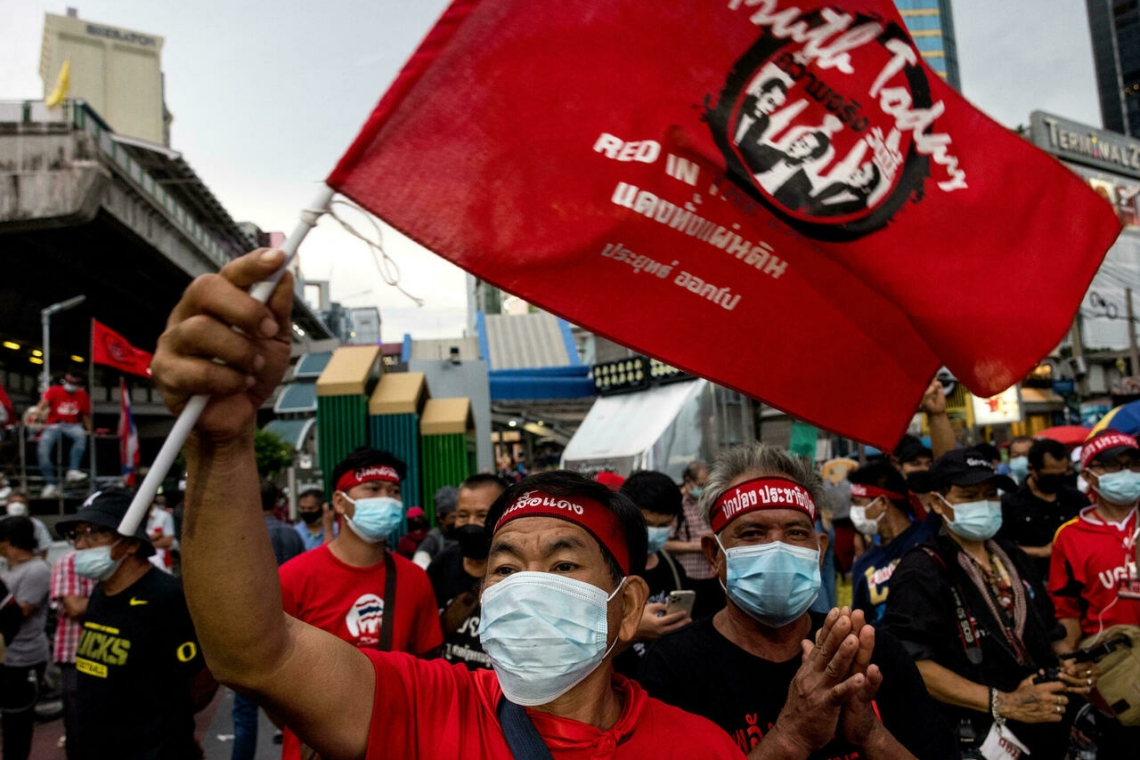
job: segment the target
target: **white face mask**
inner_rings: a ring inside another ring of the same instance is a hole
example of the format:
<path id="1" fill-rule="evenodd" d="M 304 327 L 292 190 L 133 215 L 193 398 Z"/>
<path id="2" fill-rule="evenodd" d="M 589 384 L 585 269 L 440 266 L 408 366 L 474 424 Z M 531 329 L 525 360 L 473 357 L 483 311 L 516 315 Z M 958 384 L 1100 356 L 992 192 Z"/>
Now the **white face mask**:
<path id="1" fill-rule="evenodd" d="M 885 514 L 885 509 L 876 518 L 870 519 L 866 517 L 866 511 L 872 507 L 878 500 L 877 498 L 867 505 L 862 507 L 854 506 L 850 507 L 850 518 L 857 532 L 861 534 L 873 536 L 878 535 L 880 522 Z"/>

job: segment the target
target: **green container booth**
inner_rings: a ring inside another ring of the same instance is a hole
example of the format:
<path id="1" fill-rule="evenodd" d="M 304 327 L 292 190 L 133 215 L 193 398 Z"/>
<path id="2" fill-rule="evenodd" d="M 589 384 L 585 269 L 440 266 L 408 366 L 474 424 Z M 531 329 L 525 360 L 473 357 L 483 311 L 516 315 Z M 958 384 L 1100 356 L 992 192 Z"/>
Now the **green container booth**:
<path id="1" fill-rule="evenodd" d="M 368 410 L 369 392 L 382 372 L 379 345 L 342 347 L 337 349 L 317 381 L 318 461 L 323 474 L 326 498 L 330 499 L 335 486 L 331 477 L 337 464 L 358 447 L 368 445 Z"/>
<path id="2" fill-rule="evenodd" d="M 391 452 L 405 462 L 407 471 L 402 487 L 403 502 L 408 507 L 419 505 L 430 515 L 429 500 L 434 492 L 424 495 L 420 427 L 423 410 L 430 397 L 425 374 L 421 372 L 386 373 L 375 388 L 368 405 L 368 424 L 369 446 Z"/>
<path id="3" fill-rule="evenodd" d="M 425 405 L 420 425 L 423 472 L 423 493 L 428 503 L 423 505 L 434 525 L 435 520 L 433 494 L 440 488 L 448 485 L 457 486 L 476 471 L 476 444 L 474 420 L 470 400 L 466 398 L 430 399 Z"/>

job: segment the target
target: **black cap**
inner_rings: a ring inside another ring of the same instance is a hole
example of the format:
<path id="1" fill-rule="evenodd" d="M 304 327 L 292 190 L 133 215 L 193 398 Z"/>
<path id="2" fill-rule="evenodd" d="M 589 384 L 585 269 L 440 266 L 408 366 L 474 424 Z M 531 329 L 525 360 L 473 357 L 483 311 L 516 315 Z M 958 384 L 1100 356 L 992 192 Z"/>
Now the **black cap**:
<path id="1" fill-rule="evenodd" d="M 905 463 L 910 462 L 920 457 L 933 457 L 931 449 L 925 446 L 920 439 L 912 435 L 906 434 L 896 446 L 893 453 L 894 457 L 901 463 Z"/>
<path id="2" fill-rule="evenodd" d="M 80 523 L 86 523 L 111 529 L 116 532 L 133 499 L 133 492 L 122 488 L 108 488 L 96 492 L 87 499 L 73 517 L 56 523 L 55 528 L 60 537 Z M 141 545 L 137 556 L 147 557 L 153 554 L 155 550 L 147 534 L 144 519 L 139 525 L 132 537 L 140 540 Z"/>
<path id="3" fill-rule="evenodd" d="M 997 474 L 988 457 L 974 449 L 956 449 L 941 456 L 934 462 L 929 473 L 932 485 L 936 490 L 952 486 L 968 486 L 990 481 L 994 482 L 997 487 L 1006 492 L 1013 492 L 1017 490 L 1016 484 L 1010 477 Z"/>

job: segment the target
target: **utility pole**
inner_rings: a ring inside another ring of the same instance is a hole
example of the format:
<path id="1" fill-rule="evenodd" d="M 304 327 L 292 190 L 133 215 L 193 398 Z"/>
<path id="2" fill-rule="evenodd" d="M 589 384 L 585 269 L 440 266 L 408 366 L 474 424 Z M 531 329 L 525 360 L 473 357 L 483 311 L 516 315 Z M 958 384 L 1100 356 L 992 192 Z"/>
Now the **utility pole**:
<path id="1" fill-rule="evenodd" d="M 1132 296 L 1132 289 L 1127 287 L 1125 291 L 1126 303 L 1126 313 L 1128 325 L 1130 367 L 1130 373 L 1132 377 L 1140 377 L 1140 350 L 1138 350 L 1136 325 L 1134 315 Z"/>
<path id="2" fill-rule="evenodd" d="M 1079 310 L 1074 319 L 1070 335 L 1072 354 L 1075 364 L 1084 364 L 1081 318 Z M 1082 400 L 1088 396 L 1087 371 L 1082 373 L 1078 377 L 1077 366 L 1074 366 L 1074 376 L 1078 398 Z"/>
<path id="3" fill-rule="evenodd" d="M 41 310 L 43 363 L 43 367 L 41 379 L 41 393 L 46 391 L 51 386 L 50 343 L 50 321 L 52 316 L 57 313 L 77 306 L 85 300 L 85 295 L 79 295 L 67 300 L 53 304 Z"/>

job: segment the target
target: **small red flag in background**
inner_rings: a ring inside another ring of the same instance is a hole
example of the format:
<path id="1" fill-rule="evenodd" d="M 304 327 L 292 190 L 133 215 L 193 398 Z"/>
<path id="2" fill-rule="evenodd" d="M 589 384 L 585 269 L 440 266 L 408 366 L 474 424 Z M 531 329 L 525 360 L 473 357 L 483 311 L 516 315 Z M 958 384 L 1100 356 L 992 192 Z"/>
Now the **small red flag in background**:
<path id="1" fill-rule="evenodd" d="M 120 335 L 93 319 L 92 328 L 93 362 L 113 367 L 122 371 L 150 378 L 150 365 L 153 355 L 134 347 Z"/>
<path id="2" fill-rule="evenodd" d="M 902 434 L 930 377 L 943 362 L 977 395 L 989 398 L 1023 377 L 1060 339 L 1120 225 L 1110 208 L 1062 165 L 980 113 L 926 67 L 890 0 L 720 0 L 532 2 L 528 0 L 456 0 L 408 63 L 327 182 L 415 240 L 476 275 L 588 329 L 771 404 L 811 423 L 887 448 Z"/>

